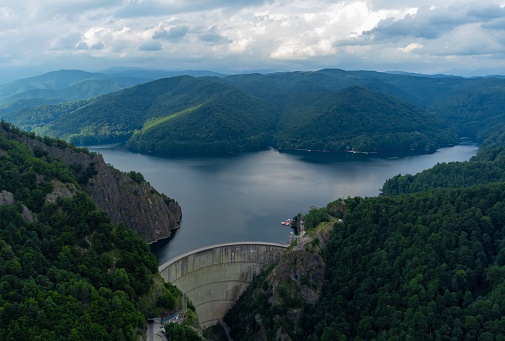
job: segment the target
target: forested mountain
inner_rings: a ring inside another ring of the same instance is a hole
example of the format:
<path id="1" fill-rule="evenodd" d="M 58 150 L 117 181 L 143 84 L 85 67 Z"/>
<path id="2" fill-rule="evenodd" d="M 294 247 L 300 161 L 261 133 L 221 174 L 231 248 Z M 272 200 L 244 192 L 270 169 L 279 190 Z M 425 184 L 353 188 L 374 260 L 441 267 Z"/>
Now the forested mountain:
<path id="1" fill-rule="evenodd" d="M 277 118 L 271 107 L 264 101 L 241 92 L 236 89 L 213 83 L 212 90 L 200 102 L 179 111 L 171 110 L 167 115 L 147 120 L 141 130 L 136 132 L 126 143 L 126 147 L 132 150 L 146 152 L 169 155 L 204 155 L 230 153 L 240 151 L 253 151 L 265 148 L 271 145 L 272 136 Z"/>
<path id="2" fill-rule="evenodd" d="M 384 93 L 436 114 L 441 118 L 452 124 L 464 136 L 476 137 L 482 130 L 491 126 L 496 122 L 503 118 L 505 95 L 505 79 L 498 77 L 468 78 L 442 75 L 435 76 L 377 72 L 371 71 L 346 71 L 338 69 L 324 69 L 313 72 L 293 72 L 266 74 L 238 75 L 226 77 L 222 80 L 238 88 L 263 98 L 282 98 L 290 94 L 292 98 L 305 93 L 340 90 L 353 86 L 361 87 L 374 92 Z"/>
<path id="3" fill-rule="evenodd" d="M 85 100 L 77 101 L 53 104 L 43 104 L 19 110 L 13 113 L 4 115 L 3 119 L 10 122 L 16 122 L 17 126 L 21 127 L 27 131 L 34 131 L 38 128 L 42 128 L 49 123 L 57 120 L 62 116 L 78 109 L 89 102 Z"/>
<path id="4" fill-rule="evenodd" d="M 154 80 L 163 78 L 167 78 L 186 75 L 197 77 L 224 77 L 227 75 L 221 73 L 205 70 L 186 70 L 178 71 L 158 70 L 137 68 L 123 67 L 113 67 L 102 71 L 103 74 L 110 75 L 116 77 L 130 77 L 137 78 Z"/>
<path id="5" fill-rule="evenodd" d="M 432 177 L 416 175 L 412 184 L 426 185 L 412 194 L 386 195 L 377 197 L 340 199 L 320 209 L 313 209 L 305 216 L 307 232 L 284 256 L 278 265 L 258 277 L 225 318 L 232 331 L 232 338 L 243 340 L 445 340 L 505 340 L 505 166 L 502 159 L 505 151 L 504 130 L 498 129 L 479 149 L 479 155 L 468 163 L 441 165 L 425 172 Z M 438 189 L 438 183 L 472 171 L 475 163 L 483 166 L 488 161 L 492 172 L 483 172 L 480 177 L 468 176 L 461 187 L 453 181 Z M 407 186 L 399 189 L 394 193 L 413 191 Z M 444 177 L 444 167 L 448 176 Z"/>
<path id="6" fill-rule="evenodd" d="M 32 108 L 38 106 L 68 102 L 85 99 L 104 94 L 113 92 L 127 87 L 153 80 L 152 78 L 133 77 L 120 75 L 108 75 L 97 73 L 93 73 L 77 70 L 61 70 L 47 73 L 42 75 L 14 81 L 6 84 L 0 85 L 0 117 L 5 117 L 12 113 L 28 108 Z"/>
<path id="7" fill-rule="evenodd" d="M 33 98 L 9 104 L 11 112 L 4 118 L 24 129 L 32 130 L 41 135 L 62 138 L 77 144 L 89 144 L 127 141 L 127 147 L 133 150 L 171 155 L 202 155 L 257 150 L 267 147 L 319 150 L 366 152 L 402 152 L 414 150 L 433 151 L 441 146 L 455 144 L 460 136 L 483 138 L 488 130 L 504 120 L 505 96 L 505 78 L 478 78 L 472 79 L 440 75 L 436 77 L 363 71 L 347 71 L 335 69 L 324 69 L 313 72 L 292 72 L 265 74 L 249 74 L 220 77 L 211 76 L 201 77 L 180 76 L 158 80 L 100 96 L 70 103 L 54 104 L 60 100 Z M 84 83 L 96 81 L 91 79 L 72 85 L 63 81 L 55 82 L 71 86 L 58 91 L 69 98 L 78 99 L 78 91 L 72 95 L 73 90 L 82 89 Z M 146 70 L 117 70 L 113 75 L 150 75 Z M 47 87 L 53 90 L 37 90 L 37 92 L 56 91 L 47 75 Z M 164 73 L 152 71 L 151 76 L 159 75 Z M 12 112 L 16 106 L 23 109 Z M 21 93 L 24 97 L 32 90 Z M 202 71 L 200 75 L 213 75 Z"/>
<path id="8" fill-rule="evenodd" d="M 382 152 L 408 152 L 412 150 L 435 151 L 439 146 L 455 144 L 458 140 L 457 134 L 449 129 L 441 119 L 414 106 L 390 96 L 370 91 L 360 87 L 351 87 L 339 91 L 322 94 L 300 95 L 287 101 L 285 108 L 277 129 L 275 146 L 279 148 L 341 151 Z M 307 96 L 313 97 L 307 101 Z"/>
<path id="9" fill-rule="evenodd" d="M 100 95 L 109 93 L 132 86 L 159 79 L 182 75 L 203 76 L 224 76 L 226 75 L 208 71 L 191 70 L 185 71 L 170 71 L 122 68 L 112 68 L 99 73 L 94 73 L 77 70 L 62 70 L 49 72 L 41 75 L 18 80 L 0 85 L 0 118 L 14 112 L 42 105 L 48 105 L 85 99 Z"/>
<path id="10" fill-rule="evenodd" d="M 170 154 L 195 154 L 218 153 L 265 148 L 269 145 L 276 117 L 267 104 L 259 99 L 243 93 L 236 89 L 226 85 L 200 78 L 181 76 L 154 81 L 90 100 L 71 112 L 63 110 L 64 114 L 40 128 L 33 130 L 42 135 L 60 136 L 78 144 L 85 144 L 122 141 L 128 140 L 135 133 L 127 145 L 134 150 L 149 151 Z"/>
<path id="11" fill-rule="evenodd" d="M 396 176 L 386 181 L 381 190 L 383 194 L 391 195 L 407 193 L 412 193 L 424 191 L 434 188 L 466 187 L 478 184 L 485 184 L 491 182 L 505 182 L 505 126 L 499 125 L 491 135 L 482 143 L 476 156 L 471 158 L 468 162 L 461 162 L 441 163 L 416 175 L 409 174 Z"/>
<path id="12" fill-rule="evenodd" d="M 52 148 L 59 148 L 62 154 L 73 152 L 85 158 L 90 153 L 57 140 L 36 138 L 32 135 L 23 133 L 2 121 L 0 130 L 0 340 L 136 340 L 145 334 L 146 320 L 182 306 L 181 292 L 169 284 L 165 284 L 157 272 L 157 259 L 137 233 L 122 224 L 113 224 L 108 214 L 100 210 L 82 185 L 98 177 L 101 167 L 82 168 L 67 166 L 66 161 L 55 157 Z M 129 175 L 131 183 L 142 182 L 141 174 L 134 173 Z M 194 311 L 186 322 L 196 326 Z M 140 190 L 137 195 L 140 201 L 143 194 Z M 38 141 L 30 145 L 27 140 Z"/>
<path id="13" fill-rule="evenodd" d="M 0 98 L 8 97 L 28 91 L 36 89 L 51 90 L 61 90 L 77 84 L 83 81 L 88 80 L 99 75 L 99 74 L 78 70 L 62 70 L 58 71 L 53 71 L 41 75 L 18 80 L 6 84 L 0 85 Z"/>

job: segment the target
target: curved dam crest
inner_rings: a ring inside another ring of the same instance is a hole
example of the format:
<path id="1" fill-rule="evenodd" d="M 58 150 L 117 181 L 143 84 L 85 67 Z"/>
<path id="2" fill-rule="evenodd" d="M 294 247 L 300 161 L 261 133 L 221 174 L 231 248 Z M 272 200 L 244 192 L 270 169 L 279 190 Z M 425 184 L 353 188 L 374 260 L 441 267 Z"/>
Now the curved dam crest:
<path id="1" fill-rule="evenodd" d="M 170 282 L 179 288 L 192 301 L 200 320 L 200 325 L 205 328 L 215 325 L 221 320 L 242 294 L 254 277 L 263 268 L 278 261 L 288 245 L 274 243 L 256 242 L 238 242 L 214 245 L 194 250 L 179 256 L 159 266 L 159 272 L 164 280 Z"/>

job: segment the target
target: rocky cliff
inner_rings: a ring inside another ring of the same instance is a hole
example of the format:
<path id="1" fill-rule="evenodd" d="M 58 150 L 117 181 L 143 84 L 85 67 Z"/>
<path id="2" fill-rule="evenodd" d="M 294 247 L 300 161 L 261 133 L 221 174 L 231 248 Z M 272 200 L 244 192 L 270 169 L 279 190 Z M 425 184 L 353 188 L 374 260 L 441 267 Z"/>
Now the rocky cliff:
<path id="1" fill-rule="evenodd" d="M 300 320 L 306 307 L 316 304 L 320 298 L 326 266 L 320 252 L 328 239 L 332 223 L 323 223 L 317 228 L 298 238 L 294 245 L 284 253 L 278 264 L 267 272 L 259 275 L 252 283 L 245 293 L 225 317 L 225 322 L 232 328 L 232 333 L 239 338 L 261 341 L 266 340 L 288 341 L 293 339 L 288 334 L 300 335 L 302 333 Z"/>
<path id="2" fill-rule="evenodd" d="M 182 210 L 175 200 L 157 192 L 148 182 L 144 181 L 142 177 L 134 179 L 126 173 L 120 171 L 105 163 L 101 155 L 71 146 L 63 142 L 52 139 L 41 139 L 31 136 L 8 133 L 12 137 L 33 149 L 35 153 L 40 153 L 61 161 L 70 166 L 77 175 L 81 187 L 88 193 L 99 209 L 109 214 L 114 224 L 124 223 L 127 227 L 138 232 L 142 239 L 148 243 L 169 237 L 172 230 L 178 228 L 182 215 Z"/>

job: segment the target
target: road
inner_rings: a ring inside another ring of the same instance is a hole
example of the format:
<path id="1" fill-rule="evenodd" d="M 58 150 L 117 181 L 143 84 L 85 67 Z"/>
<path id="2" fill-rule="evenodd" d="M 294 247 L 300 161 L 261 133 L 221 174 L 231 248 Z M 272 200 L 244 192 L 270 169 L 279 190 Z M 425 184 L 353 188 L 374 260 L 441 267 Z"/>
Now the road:
<path id="1" fill-rule="evenodd" d="M 151 319 L 147 321 L 147 341 L 167 341 L 167 340 L 165 336 L 161 331 L 160 329 L 162 325 L 160 323 L 160 319 L 158 318 L 154 318 L 156 319 Z"/>

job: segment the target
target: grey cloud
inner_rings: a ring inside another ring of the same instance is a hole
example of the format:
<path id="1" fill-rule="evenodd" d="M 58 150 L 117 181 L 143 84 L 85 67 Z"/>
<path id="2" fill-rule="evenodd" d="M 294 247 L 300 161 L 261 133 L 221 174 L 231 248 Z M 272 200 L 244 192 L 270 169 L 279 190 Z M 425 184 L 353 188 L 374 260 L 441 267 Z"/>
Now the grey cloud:
<path id="1" fill-rule="evenodd" d="M 65 17 L 70 20 L 73 20 L 77 17 L 83 15 L 83 13 L 88 13 L 93 12 L 97 13 L 108 10 L 112 10 L 124 4 L 123 0 L 83 0 L 61 1 L 56 1 L 46 2 L 40 1 L 35 4 L 35 0 L 33 0 L 28 2 L 27 6 L 30 6 L 32 10 L 36 10 L 38 18 L 44 18 L 51 19 L 57 16 Z"/>
<path id="2" fill-rule="evenodd" d="M 200 35 L 199 39 L 206 42 L 215 43 L 220 43 L 220 42 L 224 43 L 229 42 L 228 38 L 220 34 L 215 26 L 212 26 L 208 31 Z"/>
<path id="3" fill-rule="evenodd" d="M 452 30 L 458 26 L 476 21 L 475 19 L 461 13 L 461 11 L 454 8 L 450 8 L 438 10 L 438 9 L 431 10 L 427 8 L 420 8 L 415 15 L 407 15 L 404 19 L 395 21 L 391 18 L 380 21 L 374 29 L 364 32 L 364 35 L 374 36 L 374 39 L 381 40 L 395 38 L 403 36 L 408 36 L 418 38 L 435 39 L 447 32 Z"/>
<path id="4" fill-rule="evenodd" d="M 219 34 L 207 33 L 205 34 L 200 35 L 200 40 L 207 42 L 211 42 L 215 43 L 222 42 L 228 42 L 229 40 L 225 37 Z"/>
<path id="5" fill-rule="evenodd" d="M 180 39 L 184 37 L 189 31 L 189 26 L 185 25 L 176 25 L 178 26 L 173 26 L 171 27 L 167 30 L 163 28 L 159 30 L 153 34 L 153 39 L 159 39 L 175 41 Z"/>
<path id="6" fill-rule="evenodd" d="M 91 45 L 91 46 L 86 43 L 81 41 L 82 42 L 77 43 L 74 48 L 76 50 L 100 50 L 104 48 L 104 44 L 100 43 L 98 43 Z"/>
<path id="7" fill-rule="evenodd" d="M 132 1 L 117 11 L 116 16 L 121 18 L 134 17 L 141 17 L 167 15 L 172 15 L 182 13 L 201 11 L 205 11 L 222 8 L 233 8 L 235 9 L 260 5 L 266 2 L 265 0 L 192 0 L 190 1 L 180 0 L 169 3 L 161 1 L 154 1 Z"/>
<path id="8" fill-rule="evenodd" d="M 435 39 L 448 32 L 449 32 L 462 25 L 482 22 L 482 27 L 490 29 L 503 29 L 504 24 L 502 21 L 505 16 L 505 9 L 496 4 L 483 4 L 462 5 L 445 7 L 435 7 L 431 10 L 428 6 L 420 7 L 415 15 L 407 15 L 401 20 L 394 20 L 390 18 L 380 21 L 376 27 L 369 31 L 363 32 L 364 36 L 369 36 L 376 40 L 381 40 L 396 39 L 399 37 L 410 37 L 428 39 Z M 369 1 L 373 6 L 382 8 L 387 7 L 385 2 L 377 1 Z"/>
<path id="9" fill-rule="evenodd" d="M 366 0 L 367 6 L 368 8 L 375 11 L 378 11 L 382 9 L 386 9 L 409 8 L 414 8 L 419 7 L 419 0 L 368 0 L 367 2 Z"/>
<path id="10" fill-rule="evenodd" d="M 82 41 L 81 41 L 71 47 L 73 48 L 71 49 L 80 50 L 101 50 L 105 47 L 102 43 L 98 43 L 91 45 L 91 46 L 86 43 Z"/>
<path id="11" fill-rule="evenodd" d="M 51 50 L 67 50 L 74 49 L 78 43 L 79 43 L 81 38 L 80 34 L 74 33 L 73 33 L 58 38 L 51 48 Z"/>
<path id="12" fill-rule="evenodd" d="M 64 12 L 79 12 L 87 10 L 94 10 L 106 8 L 109 8 L 120 5 L 125 2 L 122 0 L 75 0 L 71 1 L 66 1 L 54 2 L 50 7 L 53 11 Z M 46 5 L 42 7 L 47 7 Z"/>
<path id="13" fill-rule="evenodd" d="M 480 20 L 489 20 L 504 17 L 505 15 L 505 8 L 501 8 L 498 4 L 487 4 L 489 5 L 475 6 L 468 9 L 468 15 L 476 18 Z"/>
<path id="14" fill-rule="evenodd" d="M 138 50 L 143 51 L 157 51 L 162 50 L 162 47 L 160 43 L 156 41 L 151 40 L 139 46 Z"/>
<path id="15" fill-rule="evenodd" d="M 484 29 L 499 30 L 505 30 L 505 17 L 501 17 L 501 18 L 484 23 L 482 26 Z"/>
<path id="16" fill-rule="evenodd" d="M 88 44 L 84 42 L 79 42 L 75 47 L 76 50 L 88 50 L 89 48 Z"/>
<path id="17" fill-rule="evenodd" d="M 94 44 L 89 48 L 95 50 L 100 50 L 104 48 L 104 44 L 102 43 L 95 43 L 97 44 Z"/>

